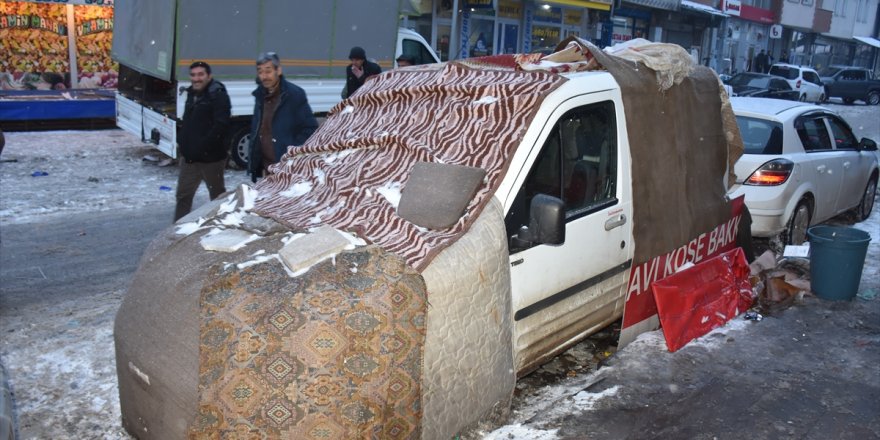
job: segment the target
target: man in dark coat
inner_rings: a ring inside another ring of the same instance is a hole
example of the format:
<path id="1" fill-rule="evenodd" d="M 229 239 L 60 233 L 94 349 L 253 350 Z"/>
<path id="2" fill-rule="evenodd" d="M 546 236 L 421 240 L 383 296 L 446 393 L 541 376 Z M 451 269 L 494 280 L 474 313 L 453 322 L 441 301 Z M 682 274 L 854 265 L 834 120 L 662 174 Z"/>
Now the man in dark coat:
<path id="1" fill-rule="evenodd" d="M 350 52 L 349 58 L 351 63 L 346 69 L 346 87 L 342 98 L 347 98 L 352 95 L 364 84 L 365 80 L 371 76 L 381 74 L 381 69 L 379 65 L 370 61 L 366 60 L 366 54 L 364 49 L 360 47 L 353 47 Z"/>
<path id="2" fill-rule="evenodd" d="M 769 62 L 769 57 L 763 48 L 756 57 L 755 60 L 755 71 L 761 73 L 767 73 L 770 67 Z"/>
<path id="3" fill-rule="evenodd" d="M 303 144 L 319 126 L 309 104 L 304 90 L 284 79 L 278 55 L 273 52 L 266 52 L 257 59 L 257 80 L 258 86 L 253 93 L 256 98 L 251 127 L 251 141 L 249 155 L 248 170 L 253 182 L 266 174 L 268 166 L 278 162 L 289 146 L 298 146 Z"/>
<path id="4" fill-rule="evenodd" d="M 225 192 L 224 173 L 227 160 L 227 147 L 224 141 L 230 118 L 231 106 L 229 97 L 224 85 L 212 79 L 210 66 L 206 62 L 196 61 L 190 67 L 190 77 L 192 84 L 187 90 L 187 98 L 182 123 L 177 140 L 180 154 L 180 172 L 177 186 L 176 197 L 175 221 L 184 216 L 191 211 L 193 198 L 201 182 L 205 182 L 212 200 Z"/>

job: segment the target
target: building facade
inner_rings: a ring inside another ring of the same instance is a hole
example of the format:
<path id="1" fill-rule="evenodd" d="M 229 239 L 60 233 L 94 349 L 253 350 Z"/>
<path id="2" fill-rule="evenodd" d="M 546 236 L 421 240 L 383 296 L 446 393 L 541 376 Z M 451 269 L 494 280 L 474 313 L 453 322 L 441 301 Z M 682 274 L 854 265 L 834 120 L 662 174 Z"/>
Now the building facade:
<path id="1" fill-rule="evenodd" d="M 755 57 L 763 50 L 776 62 L 788 62 L 821 68 L 831 64 L 853 64 L 878 69 L 878 51 L 880 47 L 878 36 L 878 0 L 507 0 L 409 0 L 407 13 L 402 19 L 402 25 L 415 30 L 425 37 L 443 60 L 508 53 L 535 52 L 549 53 L 566 37 L 574 35 L 604 47 L 638 38 L 678 44 L 687 50 L 696 61 L 723 74 L 753 70 Z"/>

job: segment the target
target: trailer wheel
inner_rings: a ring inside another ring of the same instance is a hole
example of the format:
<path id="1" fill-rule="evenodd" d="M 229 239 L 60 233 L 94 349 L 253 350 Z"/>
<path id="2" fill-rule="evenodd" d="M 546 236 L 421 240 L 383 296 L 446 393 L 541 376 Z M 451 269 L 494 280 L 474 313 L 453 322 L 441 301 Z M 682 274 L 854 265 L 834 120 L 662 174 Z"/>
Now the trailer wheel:
<path id="1" fill-rule="evenodd" d="M 247 170 L 249 156 L 250 134 L 250 125 L 243 125 L 234 128 L 231 135 L 228 140 L 228 144 L 230 149 L 230 153 L 233 160 L 237 165 Z"/>

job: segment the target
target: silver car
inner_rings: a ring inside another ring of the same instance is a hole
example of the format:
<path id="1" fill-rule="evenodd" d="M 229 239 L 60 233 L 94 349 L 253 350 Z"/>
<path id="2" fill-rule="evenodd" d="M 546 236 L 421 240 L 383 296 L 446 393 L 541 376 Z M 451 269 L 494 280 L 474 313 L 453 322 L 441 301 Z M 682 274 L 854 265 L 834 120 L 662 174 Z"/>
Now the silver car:
<path id="1" fill-rule="evenodd" d="M 745 202 L 752 215 L 752 235 L 759 237 L 771 237 L 781 234 L 785 244 L 802 244 L 806 239 L 806 230 L 810 225 L 819 223 L 848 210 L 855 210 L 859 221 L 867 218 L 872 210 L 878 179 L 877 144 L 868 138 L 857 140 L 848 124 L 836 113 L 820 106 L 797 102 L 758 98 L 730 98 L 746 150 L 735 166 L 737 183 L 731 190 L 731 197 L 745 194 Z"/>

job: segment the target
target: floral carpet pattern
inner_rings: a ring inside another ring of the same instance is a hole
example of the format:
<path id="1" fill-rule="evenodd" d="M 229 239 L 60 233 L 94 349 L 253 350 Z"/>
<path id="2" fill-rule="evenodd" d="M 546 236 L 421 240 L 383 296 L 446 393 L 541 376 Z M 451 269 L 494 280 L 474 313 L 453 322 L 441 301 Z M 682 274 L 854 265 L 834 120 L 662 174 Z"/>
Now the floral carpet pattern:
<path id="1" fill-rule="evenodd" d="M 426 290 L 423 279 L 399 257 L 372 246 L 338 254 L 335 259 L 318 264 L 301 277 L 290 277 L 279 263 L 261 264 L 240 270 L 216 268 L 201 292 L 200 359 L 199 377 L 200 401 L 199 414 L 191 429 L 189 438 L 200 439 L 346 439 L 363 438 L 404 439 L 420 437 L 421 402 L 420 386 L 425 332 Z"/>

